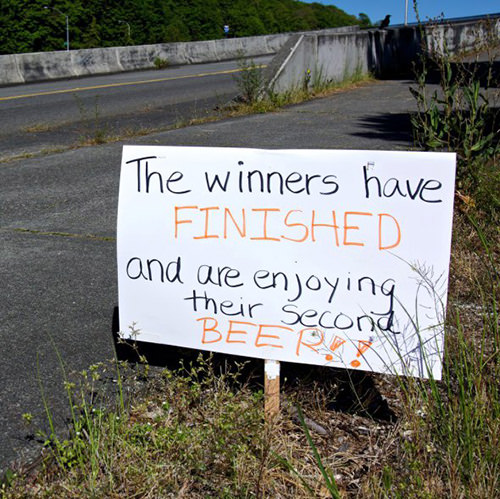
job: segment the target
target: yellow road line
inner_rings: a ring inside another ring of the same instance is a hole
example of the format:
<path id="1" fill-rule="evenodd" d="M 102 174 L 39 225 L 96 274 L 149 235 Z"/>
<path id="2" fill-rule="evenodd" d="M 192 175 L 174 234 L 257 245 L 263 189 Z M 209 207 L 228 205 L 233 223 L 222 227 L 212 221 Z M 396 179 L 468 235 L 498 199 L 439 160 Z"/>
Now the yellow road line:
<path id="1" fill-rule="evenodd" d="M 84 87 L 77 87 L 69 89 L 54 90 L 50 91 L 4 97 L 0 97 L 0 101 L 4 101 L 42 96 L 68 93 L 99 89 L 145 84 L 192 78 L 229 74 L 230 74 L 246 70 L 244 69 L 234 69 L 229 70 L 201 73 L 190 75 L 177 76 L 154 79 L 107 84 Z M 255 66 L 258 68 L 265 68 L 267 65 Z"/>

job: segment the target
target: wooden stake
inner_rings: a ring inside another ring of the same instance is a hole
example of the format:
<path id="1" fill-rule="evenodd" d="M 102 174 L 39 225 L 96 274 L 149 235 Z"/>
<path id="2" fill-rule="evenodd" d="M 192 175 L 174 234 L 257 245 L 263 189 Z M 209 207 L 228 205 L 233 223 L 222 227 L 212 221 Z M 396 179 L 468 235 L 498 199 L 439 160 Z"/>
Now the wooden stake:
<path id="1" fill-rule="evenodd" d="M 265 417 L 266 421 L 271 422 L 278 413 L 280 406 L 280 365 L 279 361 L 271 360 L 265 360 L 265 364 L 264 401 Z"/>

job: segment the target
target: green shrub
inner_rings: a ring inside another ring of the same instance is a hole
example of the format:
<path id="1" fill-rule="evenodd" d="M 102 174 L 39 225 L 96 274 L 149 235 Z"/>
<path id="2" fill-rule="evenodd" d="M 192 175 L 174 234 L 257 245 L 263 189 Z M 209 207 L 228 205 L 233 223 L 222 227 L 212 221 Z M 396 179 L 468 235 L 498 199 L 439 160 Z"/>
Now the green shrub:
<path id="1" fill-rule="evenodd" d="M 168 62 L 167 60 L 160 57 L 156 57 L 154 60 L 154 65 L 155 69 L 159 70 L 164 69 L 168 66 Z"/>

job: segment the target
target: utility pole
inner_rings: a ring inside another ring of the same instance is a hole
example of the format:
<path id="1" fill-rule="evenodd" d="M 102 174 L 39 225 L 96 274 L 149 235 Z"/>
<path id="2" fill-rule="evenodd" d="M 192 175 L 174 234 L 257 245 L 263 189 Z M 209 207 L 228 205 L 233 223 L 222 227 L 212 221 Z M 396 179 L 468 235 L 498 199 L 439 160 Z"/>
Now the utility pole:
<path id="1" fill-rule="evenodd" d="M 44 9 L 51 9 L 59 13 L 59 14 L 64 16 L 66 20 L 66 50 L 68 51 L 70 50 L 69 37 L 69 16 L 65 14 L 58 9 L 54 7 L 44 6 Z"/>
<path id="2" fill-rule="evenodd" d="M 405 0 L 405 23 L 404 21 L 405 27 L 408 23 L 408 0 Z"/>

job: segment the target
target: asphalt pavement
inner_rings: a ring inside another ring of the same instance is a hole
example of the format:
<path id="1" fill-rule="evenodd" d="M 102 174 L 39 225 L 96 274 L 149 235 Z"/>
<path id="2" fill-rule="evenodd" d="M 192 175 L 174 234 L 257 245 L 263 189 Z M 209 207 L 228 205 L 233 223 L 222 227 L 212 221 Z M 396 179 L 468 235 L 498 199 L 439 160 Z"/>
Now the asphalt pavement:
<path id="1" fill-rule="evenodd" d="M 0 161 L 35 154 L 41 150 L 53 152 L 71 148 L 76 144 L 103 142 L 106 137 L 124 137 L 168 129 L 188 119 L 205 117 L 209 114 L 216 114 L 215 108 L 224 106 L 238 95 L 238 79 L 241 72 L 241 60 L 168 67 L 164 69 L 99 75 L 67 80 L 49 81 L 0 88 Z M 265 65 L 272 59 L 271 55 L 254 59 L 256 64 Z"/>
<path id="2" fill-rule="evenodd" d="M 17 160 L 0 165 L 0 227 L 2 250 L 0 254 L 0 273 L 2 296 L 0 307 L 0 374 L 2 381 L 0 393 L 0 473 L 16 462 L 30 461 L 40 453 L 40 443 L 32 428 L 46 429 L 45 402 L 50 406 L 56 424 L 64 428 L 68 410 L 59 355 L 67 369 L 78 371 L 113 357 L 115 349 L 110 320 L 117 302 L 116 266 L 116 217 L 122 142 Z M 409 91 L 410 81 L 394 81 L 375 82 L 271 113 L 248 116 L 174 130 L 129 140 L 126 144 L 275 148 L 306 148 L 408 150 L 412 148 L 409 113 L 415 110 L 415 103 Z M 26 413 L 33 415 L 32 427 L 27 427 L 22 417 Z"/>

